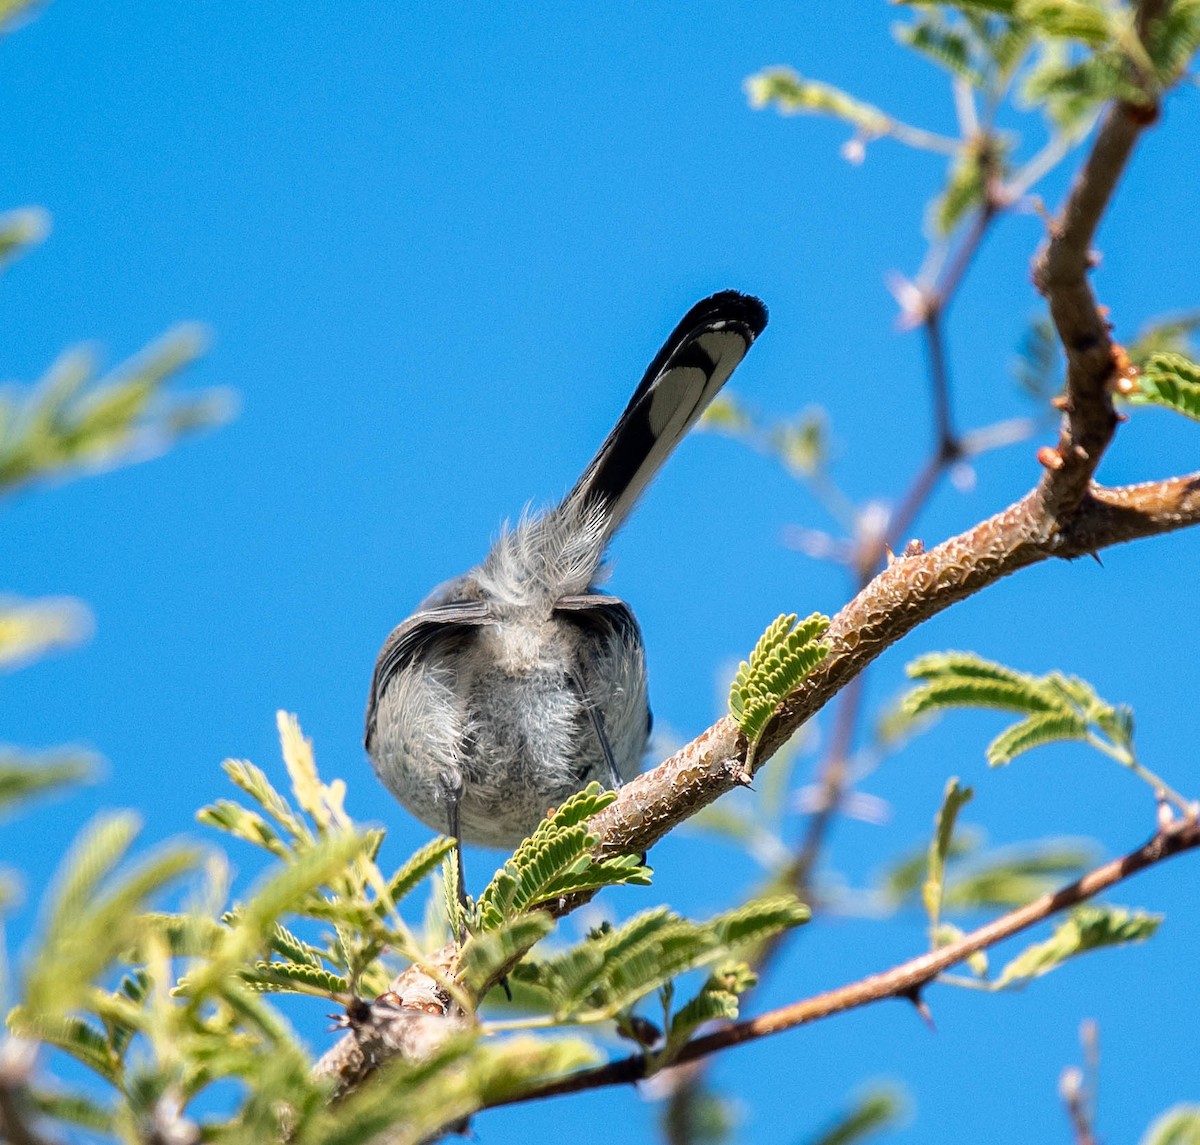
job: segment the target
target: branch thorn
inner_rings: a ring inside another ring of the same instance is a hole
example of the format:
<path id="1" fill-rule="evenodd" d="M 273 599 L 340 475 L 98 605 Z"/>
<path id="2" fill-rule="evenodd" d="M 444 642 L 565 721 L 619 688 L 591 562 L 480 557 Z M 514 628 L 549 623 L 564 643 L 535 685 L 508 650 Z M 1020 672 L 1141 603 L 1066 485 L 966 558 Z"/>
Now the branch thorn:
<path id="1" fill-rule="evenodd" d="M 936 1026 L 931 1011 L 922 995 L 920 986 L 916 986 L 904 992 L 898 996 L 906 999 L 912 1004 L 931 1032 L 936 1033 Z"/>

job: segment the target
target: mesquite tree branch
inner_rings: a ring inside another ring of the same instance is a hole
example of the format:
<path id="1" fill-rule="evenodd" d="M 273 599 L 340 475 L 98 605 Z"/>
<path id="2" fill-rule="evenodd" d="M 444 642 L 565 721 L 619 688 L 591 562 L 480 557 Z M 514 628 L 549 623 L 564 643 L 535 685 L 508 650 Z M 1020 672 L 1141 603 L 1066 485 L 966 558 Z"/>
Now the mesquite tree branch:
<path id="1" fill-rule="evenodd" d="M 732 1023 L 688 1043 L 671 1064 L 685 1064 L 730 1047 L 769 1036 L 886 999 L 903 999 L 921 1004 L 921 992 L 935 977 L 969 957 L 1087 900 L 1147 868 L 1183 852 L 1200 847 L 1200 823 L 1194 818 L 1178 819 L 1159 829 L 1144 846 L 1098 867 L 1071 884 L 1012 911 L 953 942 L 880 973 L 744 1021 Z M 518 1098 L 506 1099 L 505 1104 L 636 1081 L 646 1076 L 650 1060 L 642 1053 L 552 1081 Z"/>
<path id="2" fill-rule="evenodd" d="M 1117 488 L 1094 487 L 1070 517 L 1055 523 L 1046 521 L 1037 489 L 1001 512 L 926 552 L 900 557 L 881 572 L 834 617 L 826 637 L 832 651 L 781 706 L 757 747 L 756 764 L 760 766 L 806 721 L 881 653 L 927 619 L 1018 570 L 1051 558 L 1073 559 L 1112 545 L 1200 523 L 1200 472 L 1183 476 Z M 592 821 L 607 849 L 637 852 L 647 848 L 688 817 L 743 781 L 747 745 L 733 721 L 726 716 L 659 766 L 624 785 L 618 799 Z"/>

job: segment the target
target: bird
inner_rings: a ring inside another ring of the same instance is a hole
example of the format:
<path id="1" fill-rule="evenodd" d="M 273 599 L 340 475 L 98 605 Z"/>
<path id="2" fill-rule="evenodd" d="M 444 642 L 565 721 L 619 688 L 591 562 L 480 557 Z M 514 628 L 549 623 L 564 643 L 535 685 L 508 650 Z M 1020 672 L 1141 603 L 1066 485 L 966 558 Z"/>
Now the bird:
<path id="1" fill-rule="evenodd" d="M 652 360 L 623 413 L 573 488 L 558 505 L 505 526 L 480 565 L 438 587 L 386 638 L 375 663 L 367 702 L 364 744 L 377 776 L 404 807 L 427 826 L 452 836 L 458 847 L 459 893 L 462 897 L 462 843 L 512 850 L 537 827 L 549 810 L 594 780 L 615 790 L 640 772 L 652 725 L 642 633 L 630 605 L 600 588 L 605 550 L 643 491 L 742 360 L 767 323 L 767 309 L 757 297 L 725 289 L 690 308 Z"/>

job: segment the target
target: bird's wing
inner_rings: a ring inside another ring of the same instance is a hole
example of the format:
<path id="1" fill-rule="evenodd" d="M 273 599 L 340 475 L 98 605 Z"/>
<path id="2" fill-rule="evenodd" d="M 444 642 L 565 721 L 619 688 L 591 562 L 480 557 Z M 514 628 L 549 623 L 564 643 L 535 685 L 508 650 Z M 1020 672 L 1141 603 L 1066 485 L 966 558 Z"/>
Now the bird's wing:
<path id="1" fill-rule="evenodd" d="M 640 637 L 640 630 L 635 615 L 628 604 L 616 596 L 597 593 L 563 596 L 554 603 L 554 612 L 566 613 L 581 626 L 592 627 L 600 623 L 622 632 L 631 630 Z"/>
<path id="2" fill-rule="evenodd" d="M 422 609 L 405 620 L 390 633 L 377 658 L 370 690 L 366 715 L 364 742 L 370 752 L 377 707 L 389 684 L 398 671 L 434 638 L 458 627 L 476 627 L 491 622 L 492 618 L 486 601 L 478 600 L 448 602 Z"/>

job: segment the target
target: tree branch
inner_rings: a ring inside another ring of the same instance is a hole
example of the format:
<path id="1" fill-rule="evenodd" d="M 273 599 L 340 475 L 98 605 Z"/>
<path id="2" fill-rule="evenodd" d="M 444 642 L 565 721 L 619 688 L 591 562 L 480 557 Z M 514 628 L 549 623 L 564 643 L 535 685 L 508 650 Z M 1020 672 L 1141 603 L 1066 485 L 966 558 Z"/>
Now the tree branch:
<path id="1" fill-rule="evenodd" d="M 16 1038 L 6 1038 L 0 1049 L 0 1140 L 15 1145 L 53 1145 L 52 1140 L 44 1136 L 33 1127 L 32 1120 L 35 1112 L 29 1100 L 28 1087 L 36 1052 L 34 1043 Z"/>
<path id="2" fill-rule="evenodd" d="M 1045 526 L 1036 489 L 1007 509 L 925 553 L 902 557 L 879 574 L 834 617 L 827 635 L 832 651 L 780 708 L 759 745 L 755 760 L 765 762 L 797 729 L 880 654 L 924 620 L 1019 569 L 1053 557 L 1072 559 L 1117 543 L 1152 536 L 1200 523 L 1200 476 L 1200 472 L 1160 481 L 1115 488 L 1094 487 L 1071 517 L 1054 527 Z M 675 826 L 744 780 L 747 743 L 732 720 L 726 716 L 659 766 L 624 785 L 616 801 L 590 821 L 603 849 L 624 854 L 647 849 Z M 338 1093 L 352 1088 L 410 1039 L 411 1032 L 387 1027 L 393 1021 L 406 1026 L 427 1014 L 447 1032 L 460 1021 L 438 984 L 413 965 L 397 979 L 387 1003 L 326 1052 L 315 1068 L 318 1074 L 335 1078 Z M 457 951 L 450 946 L 435 956 L 440 974 L 453 974 Z M 561 914 L 585 901 L 579 898 L 561 905 Z M 422 1022 L 421 1041 L 437 1036 Z M 925 958 L 944 957 L 949 947 Z"/>
<path id="3" fill-rule="evenodd" d="M 1159 534 L 1200 523 L 1200 472 L 1184 476 L 1117 488 L 1094 487 L 1073 513 L 1055 522 L 1044 518 L 1037 489 L 1001 512 L 927 552 L 901 557 L 880 573 L 834 617 L 826 638 L 832 651 L 781 706 L 755 752 L 759 767 L 804 723 L 874 659 L 924 620 L 1020 569 L 1053 557 L 1072 559 L 1118 543 Z M 605 849 L 635 853 L 651 846 L 679 823 L 741 782 L 747 745 L 732 720 L 726 716 L 662 764 L 624 785 L 617 801 L 592 820 Z"/>
<path id="4" fill-rule="evenodd" d="M 893 997 L 918 1002 L 922 990 L 940 974 L 969 957 L 1081 903 L 1153 865 L 1200 846 L 1200 821 L 1180 818 L 1164 826 L 1142 847 L 1100 866 L 1068 886 L 1010 912 L 953 943 L 907 961 L 891 969 L 748 1020 L 733 1023 L 688 1043 L 672 1064 L 684 1064 L 730 1047 L 796 1028 L 836 1014 Z M 644 1079 L 650 1059 L 640 1054 L 552 1081 L 520 1097 L 498 1103 L 507 1104 Z"/>
<path id="5" fill-rule="evenodd" d="M 1064 416 L 1056 451 L 1058 462 L 1049 465 L 1038 490 L 1047 515 L 1052 518 L 1078 504 L 1087 493 L 1088 485 L 1118 423 L 1111 396 L 1112 384 L 1120 366 L 1107 321 L 1098 304 L 1086 274 L 1096 260 L 1090 245 L 1141 132 L 1154 120 L 1146 108 L 1121 102 L 1107 108 L 1094 143 L 1051 230 L 1051 236 L 1034 261 L 1033 282 L 1048 301 L 1050 313 L 1067 358 L 1066 390 L 1062 401 Z"/>

